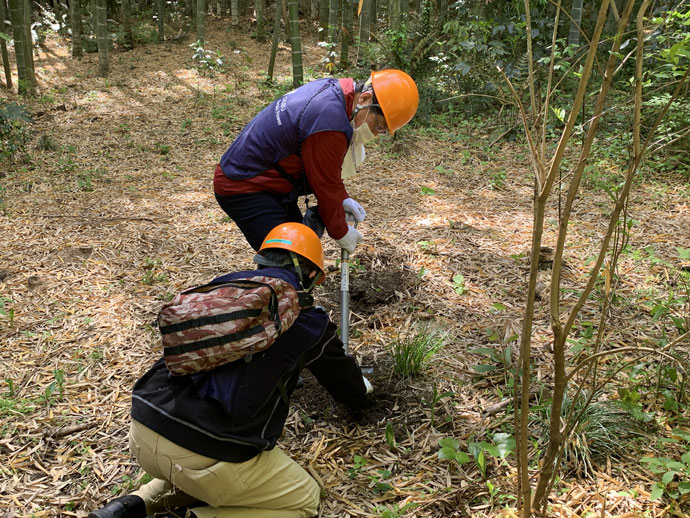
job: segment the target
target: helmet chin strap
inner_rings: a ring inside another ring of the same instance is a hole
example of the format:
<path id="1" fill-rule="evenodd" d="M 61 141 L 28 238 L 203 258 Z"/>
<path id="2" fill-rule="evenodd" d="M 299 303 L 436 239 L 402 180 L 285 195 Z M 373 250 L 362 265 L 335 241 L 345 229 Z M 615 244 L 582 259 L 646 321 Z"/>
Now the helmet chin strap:
<path id="1" fill-rule="evenodd" d="M 299 262 L 299 256 L 290 250 L 290 254 L 294 268 L 301 284 L 303 289 L 307 292 L 312 291 L 321 276 L 321 272 L 318 272 L 312 281 L 308 286 L 305 285 L 304 278 Z"/>

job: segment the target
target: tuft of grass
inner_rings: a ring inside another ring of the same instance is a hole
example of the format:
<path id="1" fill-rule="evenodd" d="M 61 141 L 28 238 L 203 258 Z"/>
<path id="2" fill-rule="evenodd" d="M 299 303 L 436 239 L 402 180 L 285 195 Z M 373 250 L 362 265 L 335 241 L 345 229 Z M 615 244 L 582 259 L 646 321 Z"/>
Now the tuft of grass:
<path id="1" fill-rule="evenodd" d="M 564 398 L 562 414 L 565 419 L 574 405 L 574 416 L 580 416 L 574 429 L 565 442 L 562 454 L 563 464 L 568 470 L 580 477 L 594 477 L 596 466 L 604 465 L 607 458 L 624 459 L 633 449 L 634 441 L 645 436 L 648 428 L 642 427 L 640 422 L 616 400 L 598 401 L 596 396 L 589 405 L 585 406 L 589 396 L 583 393 L 574 401 L 568 397 Z M 539 414 L 542 428 L 547 433 L 550 416 L 550 401 Z"/>
<path id="2" fill-rule="evenodd" d="M 398 375 L 404 378 L 413 378 L 419 376 L 429 363 L 434 354 L 440 350 L 447 340 L 447 335 L 439 330 L 426 325 L 414 331 L 411 331 L 395 340 L 391 346 L 394 372 Z"/>

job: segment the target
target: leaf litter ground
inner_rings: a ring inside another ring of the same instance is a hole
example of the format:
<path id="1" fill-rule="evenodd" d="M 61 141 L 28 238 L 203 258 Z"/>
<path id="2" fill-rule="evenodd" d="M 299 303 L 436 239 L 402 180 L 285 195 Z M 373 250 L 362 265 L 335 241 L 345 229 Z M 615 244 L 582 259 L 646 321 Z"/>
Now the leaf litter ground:
<path id="1" fill-rule="evenodd" d="M 261 86 L 269 48 L 244 35 L 228 34 L 219 20 L 210 21 L 206 45 L 228 57 L 226 71 L 211 77 L 195 70 L 186 42 L 144 46 L 129 52 L 113 52 L 110 78 L 97 79 L 95 54 L 73 62 L 63 41 L 52 39 L 41 50 L 36 64 L 42 88 L 38 98 L 27 101 L 35 116 L 28 155 L 1 172 L 0 290 L 5 312 L 0 319 L 0 376 L 5 382 L 2 399 L 0 506 L 7 516 L 79 516 L 137 485 L 143 475 L 126 449 L 131 385 L 161 353 L 156 331 L 151 325 L 161 304 L 179 290 L 225 272 L 252 267 L 249 247 L 214 202 L 211 183 L 214 165 L 246 121 L 290 84 L 289 51 L 280 46 L 276 78 L 281 89 Z M 412 517 L 512 516 L 510 495 L 516 490 L 514 464 L 489 459 L 486 476 L 498 490 L 492 497 L 476 465 L 453 466 L 436 458 L 441 438 L 454 436 L 466 450 L 467 440 L 484 440 L 511 423 L 506 411 L 508 394 L 501 371 L 479 374 L 474 367 L 487 359 L 470 351 L 478 347 L 515 348 L 524 303 L 531 227 L 531 186 L 525 149 L 511 142 L 487 147 L 493 136 L 451 123 L 446 127 L 404 129 L 395 141 L 386 138 L 372 147 L 367 163 L 346 187 L 369 213 L 361 228 L 366 240 L 355 253 L 352 274 L 352 351 L 362 363 L 374 365 L 375 396 L 370 409 L 355 415 L 334 403 L 309 374 L 295 398 L 280 446 L 311 473 L 324 490 L 320 517 L 379 516 L 384 508 L 416 502 Z M 665 505 L 648 501 L 653 479 L 638 468 L 639 450 L 619 460 L 599 463 L 588 478 L 565 478 L 552 497 L 553 516 L 663 516 Z M 675 247 L 690 248 L 690 209 L 687 182 L 671 176 L 637 186 L 631 205 L 634 218 L 640 222 L 631 244 L 639 250 L 653 245 L 655 256 L 671 264 L 676 260 Z M 672 270 L 663 264 L 623 259 L 619 293 L 636 295 L 627 306 L 618 307 L 608 341 L 613 345 L 646 343 L 674 330 L 649 317 L 649 301 L 661 294 Z M 425 321 L 434 323 L 452 336 L 423 377 L 407 382 L 392 374 L 390 343 Z M 584 265 L 605 229 L 601 195 L 578 205 L 563 284 L 573 290 L 582 285 Z M 551 371 L 547 278 L 543 278 L 534 335 L 536 375 L 549 390 Z M 330 276 L 316 298 L 339 322 L 338 250 L 330 239 L 324 239 Z M 304 57 L 316 70 L 322 53 L 311 35 L 305 38 Z M 547 220 L 546 245 L 554 245 L 557 220 Z M 598 310 L 588 308 L 587 318 L 595 322 Z M 453 393 L 434 403 L 435 394 Z M 355 455 L 367 460 L 357 469 Z"/>

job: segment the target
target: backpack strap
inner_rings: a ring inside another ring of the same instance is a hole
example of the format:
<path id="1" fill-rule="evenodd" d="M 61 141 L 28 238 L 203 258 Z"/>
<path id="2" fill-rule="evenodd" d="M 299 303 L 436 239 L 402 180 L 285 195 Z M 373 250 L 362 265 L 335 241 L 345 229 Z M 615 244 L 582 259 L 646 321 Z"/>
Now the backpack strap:
<path id="1" fill-rule="evenodd" d="M 310 293 L 303 291 L 297 291 L 299 305 L 300 307 L 300 311 L 310 308 L 314 306 L 314 298 Z"/>

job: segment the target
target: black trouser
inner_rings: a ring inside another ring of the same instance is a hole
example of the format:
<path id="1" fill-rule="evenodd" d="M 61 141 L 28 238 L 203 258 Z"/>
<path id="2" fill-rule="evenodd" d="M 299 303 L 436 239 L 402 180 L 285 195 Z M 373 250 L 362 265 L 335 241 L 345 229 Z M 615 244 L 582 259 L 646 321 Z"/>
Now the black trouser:
<path id="1" fill-rule="evenodd" d="M 289 202 L 283 202 L 284 195 L 276 195 L 264 192 L 227 196 L 215 195 L 219 204 L 224 211 L 237 225 L 254 250 L 258 251 L 266 236 L 277 225 L 288 222 L 302 222 L 303 217 L 296 200 Z"/>

